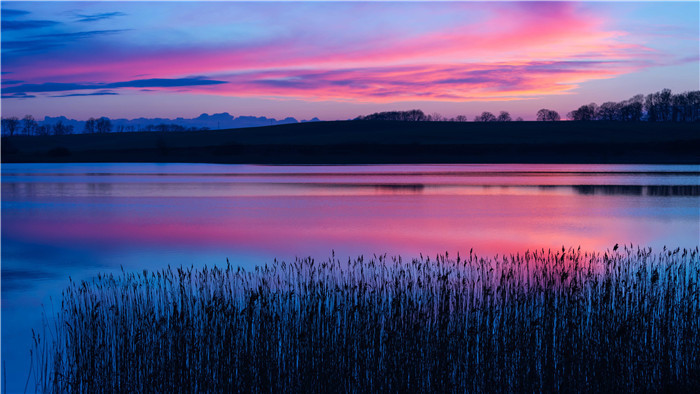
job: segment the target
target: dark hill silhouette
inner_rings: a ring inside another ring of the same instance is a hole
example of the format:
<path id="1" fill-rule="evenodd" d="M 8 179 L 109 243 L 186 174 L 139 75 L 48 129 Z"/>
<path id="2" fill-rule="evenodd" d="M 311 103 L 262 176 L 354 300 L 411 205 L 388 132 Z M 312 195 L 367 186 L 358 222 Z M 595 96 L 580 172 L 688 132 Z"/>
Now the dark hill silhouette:
<path id="1" fill-rule="evenodd" d="M 290 124 L 275 126 L 213 131 L 183 132 L 141 132 L 29 137 L 23 136 L 3 137 L 2 162 L 188 162 L 286 164 L 419 163 L 508 163 L 700 163 L 700 134 L 695 123 L 611 122 L 422 122 L 391 121 L 337 121 Z"/>

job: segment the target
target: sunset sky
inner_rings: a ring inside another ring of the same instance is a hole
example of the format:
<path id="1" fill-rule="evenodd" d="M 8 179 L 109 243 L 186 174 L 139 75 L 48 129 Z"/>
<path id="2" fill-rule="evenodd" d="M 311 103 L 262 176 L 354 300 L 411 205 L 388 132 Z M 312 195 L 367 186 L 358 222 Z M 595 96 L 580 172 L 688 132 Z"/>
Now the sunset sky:
<path id="1" fill-rule="evenodd" d="M 104 115 L 114 118 L 159 117 L 195 117 L 202 113 L 228 112 L 234 115 L 334 119 L 345 119 L 377 111 L 419 108 L 449 116 L 464 114 L 471 118 L 482 111 L 509 110 L 512 115 L 532 119 L 539 108 L 551 108 L 563 114 L 589 102 L 617 101 L 667 88 L 677 92 L 699 89 L 699 3 L 559 2 L 328 3 L 136 2 L 2 2 L 2 116 L 65 116 L 78 119 Z"/>

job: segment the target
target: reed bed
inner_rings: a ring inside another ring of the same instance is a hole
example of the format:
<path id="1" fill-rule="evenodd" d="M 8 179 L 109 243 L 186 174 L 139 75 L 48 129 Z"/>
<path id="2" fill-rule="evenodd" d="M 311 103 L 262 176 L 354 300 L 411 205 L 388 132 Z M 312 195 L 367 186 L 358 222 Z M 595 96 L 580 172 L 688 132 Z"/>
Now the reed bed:
<path id="1" fill-rule="evenodd" d="M 43 335 L 35 335 L 34 368 L 38 391 L 79 392 L 111 391 L 128 392 L 434 392 L 629 391 L 688 390 L 700 388 L 700 261 L 698 248 L 658 251 L 630 247 L 592 254 L 577 249 L 546 251 L 482 258 L 475 255 L 405 260 L 380 256 L 343 261 L 333 257 L 323 262 L 302 258 L 290 263 L 279 261 L 247 271 L 228 264 L 225 268 L 169 268 L 159 271 L 100 276 L 89 282 L 71 283 L 64 293 L 60 309 L 46 319 Z"/>

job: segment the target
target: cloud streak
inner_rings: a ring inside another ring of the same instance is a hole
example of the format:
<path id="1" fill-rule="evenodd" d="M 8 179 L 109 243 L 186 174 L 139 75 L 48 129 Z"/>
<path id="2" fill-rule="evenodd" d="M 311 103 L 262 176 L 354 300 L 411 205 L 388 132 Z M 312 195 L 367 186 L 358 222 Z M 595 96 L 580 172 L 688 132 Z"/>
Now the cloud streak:
<path id="1" fill-rule="evenodd" d="M 60 95 L 50 96 L 51 97 L 73 97 L 92 96 L 101 96 L 112 95 L 116 95 L 120 94 L 112 91 L 97 91 L 99 92 L 85 93 L 77 93 Z"/>
<path id="2" fill-rule="evenodd" d="M 29 37 L 25 40 L 9 41 L 3 42 L 3 49 L 8 52 L 30 52 L 45 51 L 66 46 L 70 44 L 75 44 L 77 40 L 87 39 L 126 32 L 129 29 L 114 29 L 112 30 L 102 30 L 86 31 L 67 33 L 59 33 L 35 35 Z"/>
<path id="3" fill-rule="evenodd" d="M 2 20 L 1 25 L 3 31 L 23 30 L 32 29 L 51 27 L 60 24 L 56 21 L 44 20 L 25 20 L 21 21 L 13 20 Z"/>
<path id="4" fill-rule="evenodd" d="M 2 43 L 3 51 L 6 54 L 15 52 L 20 53 L 26 53 L 49 50 L 58 47 L 63 44 L 51 40 L 35 39 L 32 40 L 6 41 Z"/>
<path id="5" fill-rule="evenodd" d="M 36 38 L 49 39 L 67 39 L 72 40 L 76 39 L 89 38 L 99 36 L 119 33 L 129 31 L 128 29 L 115 29 L 111 30 L 101 30 L 85 31 L 69 33 L 61 33 L 47 34 L 32 36 Z"/>
<path id="6" fill-rule="evenodd" d="M 244 73 L 228 77 L 229 84 L 215 89 L 222 95 L 232 94 L 250 96 L 301 97 L 312 100 L 328 100 L 371 102 L 410 101 L 421 100 L 450 101 L 508 100 L 533 98 L 556 94 L 565 94 L 575 89 L 582 80 L 611 78 L 644 65 L 622 62 L 614 64 L 597 61 L 533 61 L 518 64 L 502 63 L 492 63 L 440 65 L 427 65 L 341 69 L 310 70 L 288 69 Z"/>
<path id="7" fill-rule="evenodd" d="M 79 19 L 77 20 L 80 22 L 94 22 L 112 18 L 120 16 L 126 16 L 126 14 L 121 12 L 103 12 L 105 13 L 100 13 L 88 15 L 78 15 Z"/>
<path id="8" fill-rule="evenodd" d="M 1 97 L 3 99 L 24 99 L 37 97 L 34 95 L 29 95 L 25 93 L 7 93 L 7 95 L 4 91 Z"/>
<path id="9" fill-rule="evenodd" d="M 132 94 L 146 94 L 151 90 L 166 91 L 173 95 L 201 94 L 251 98 L 364 103 L 385 103 L 407 101 L 467 101 L 524 100 L 571 94 L 587 83 L 673 64 L 697 63 L 698 59 L 684 51 L 655 47 L 613 24 L 616 15 L 593 11 L 600 6 L 571 2 L 457 3 L 426 4 L 356 3 L 280 4 L 202 3 L 128 3 L 116 11 L 104 5 L 88 7 L 83 11 L 65 10 L 61 13 L 31 12 L 34 21 L 23 21 L 14 26 L 3 21 L 3 68 L 26 83 L 2 89 L 5 94 L 43 95 L 60 92 L 52 97 L 99 96 L 95 91 L 131 89 Z M 37 34 L 30 25 L 53 15 L 70 15 Z M 85 23 L 99 23 L 100 29 L 84 31 Z"/>
<path id="10" fill-rule="evenodd" d="M 32 93 L 55 92 L 82 90 L 107 89 L 130 88 L 171 88 L 176 87 L 199 86 L 215 85 L 228 83 L 226 81 L 212 80 L 199 77 L 189 78 L 169 79 L 159 78 L 135 80 L 119 82 L 91 84 L 87 83 L 64 83 L 50 82 L 39 84 L 24 84 L 3 89 L 5 93 Z"/>
<path id="11" fill-rule="evenodd" d="M 30 12 L 29 11 L 14 9 L 3 9 L 2 11 L 2 15 L 6 18 L 12 18 L 20 16 L 24 16 L 30 14 Z"/>

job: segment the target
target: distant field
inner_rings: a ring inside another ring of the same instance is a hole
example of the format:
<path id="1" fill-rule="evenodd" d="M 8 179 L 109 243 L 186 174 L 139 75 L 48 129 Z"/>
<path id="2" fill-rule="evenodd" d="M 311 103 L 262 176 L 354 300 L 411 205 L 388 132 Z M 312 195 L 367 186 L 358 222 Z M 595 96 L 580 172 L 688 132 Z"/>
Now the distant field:
<path id="1" fill-rule="evenodd" d="M 190 132 L 143 132 L 31 137 L 24 136 L 2 137 L 2 162 L 186 162 L 276 164 L 363 164 L 386 163 L 486 163 L 490 162 L 517 163 L 700 163 L 700 126 L 696 123 L 571 122 L 506 122 L 502 123 L 452 122 L 335 121 L 227 130 Z"/>

